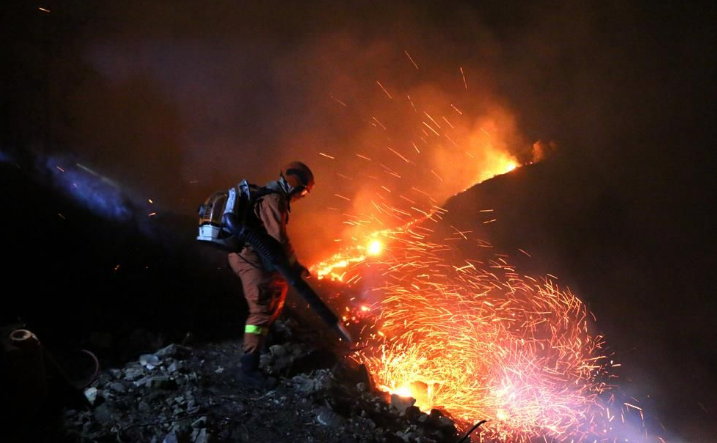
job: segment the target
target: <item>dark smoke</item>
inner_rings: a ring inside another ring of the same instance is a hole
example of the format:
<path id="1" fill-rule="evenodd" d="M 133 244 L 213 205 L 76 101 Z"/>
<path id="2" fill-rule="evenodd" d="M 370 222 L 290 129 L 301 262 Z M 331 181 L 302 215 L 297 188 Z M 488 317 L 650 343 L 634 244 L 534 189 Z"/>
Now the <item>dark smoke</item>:
<path id="1" fill-rule="evenodd" d="M 714 318 L 714 231 L 715 159 L 717 8 L 666 2 L 628 1 L 586 2 L 424 1 L 363 2 L 133 1 L 95 2 L 49 0 L 42 5 L 49 13 L 26 1 L 11 0 L 3 4 L 3 57 L 1 157 L 12 173 L 12 162 L 69 192 L 68 199 L 166 245 L 183 236 L 192 240 L 195 231 L 184 224 L 208 194 L 247 178 L 259 184 L 276 178 L 282 164 L 295 159 L 308 163 L 318 176 L 314 194 L 295 206 L 289 229 L 300 255 L 309 263 L 357 232 L 343 223 L 366 212 L 382 186 L 390 187 L 394 205 L 402 194 L 424 209 L 471 185 L 489 141 L 526 163 L 533 158 L 533 146 L 557 146 L 553 164 L 538 186 L 518 188 L 496 224 L 506 231 L 492 234 L 510 248 L 521 247 L 541 257 L 540 271 L 560 270 L 580 297 L 605 297 L 598 320 L 610 333 L 609 340 L 634 344 L 638 368 L 632 374 L 659 393 L 665 418 L 673 405 L 686 411 L 672 427 L 700 442 L 715 433 L 705 421 L 717 411 L 717 403 L 690 397 L 717 369 Z M 459 149 L 447 140 L 420 145 L 424 110 L 443 124 L 443 115 L 456 125 Z M 69 233 L 53 224 L 53 234 L 70 243 L 83 231 Z M 182 220 L 175 236 L 164 233 L 174 216 Z M 417 160 L 409 165 L 386 148 Z M 152 248 L 154 264 L 164 261 L 162 253 Z M 57 219 L 55 205 L 40 214 Z M 461 152 L 472 143 L 474 160 Z M 485 201 L 475 201 L 475 210 L 490 208 Z M 35 238 L 33 248 L 46 249 L 45 242 Z M 67 284 L 62 271 L 50 275 Z M 7 190 L 16 183 L 8 171 Z M 107 234 L 91 237 L 102 244 Z M 386 171 L 400 171 L 401 180 Z"/>

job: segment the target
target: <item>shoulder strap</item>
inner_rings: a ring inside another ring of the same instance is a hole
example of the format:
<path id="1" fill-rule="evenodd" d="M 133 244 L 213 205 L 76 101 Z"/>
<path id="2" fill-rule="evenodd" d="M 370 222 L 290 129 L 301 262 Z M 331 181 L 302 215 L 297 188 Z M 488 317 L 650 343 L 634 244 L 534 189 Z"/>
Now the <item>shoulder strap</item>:
<path id="1" fill-rule="evenodd" d="M 250 185 L 251 197 L 251 206 L 252 210 L 250 211 L 253 215 L 254 211 L 254 205 L 263 197 L 267 195 L 274 194 L 281 194 L 280 190 L 273 189 L 263 186 L 261 187 L 254 184 Z M 290 212 L 290 206 L 287 200 L 287 211 Z M 287 216 L 287 224 L 288 222 L 288 214 Z"/>
<path id="2" fill-rule="evenodd" d="M 279 191 L 265 187 L 260 187 L 256 185 L 250 185 L 252 201 L 255 201 L 261 197 L 271 194 L 278 194 Z"/>

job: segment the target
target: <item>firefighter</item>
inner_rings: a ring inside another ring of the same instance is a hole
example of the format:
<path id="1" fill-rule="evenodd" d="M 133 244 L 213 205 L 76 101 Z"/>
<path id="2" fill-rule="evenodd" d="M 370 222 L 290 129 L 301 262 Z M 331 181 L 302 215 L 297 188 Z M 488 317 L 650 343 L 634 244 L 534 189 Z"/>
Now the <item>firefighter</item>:
<path id="1" fill-rule="evenodd" d="M 288 283 L 274 267 L 265 261 L 251 246 L 247 245 L 241 251 L 229 253 L 228 260 L 232 269 L 241 279 L 243 290 L 249 309 L 249 313 L 245 326 L 243 345 L 244 354 L 241 358 L 239 376 L 242 382 L 253 387 L 263 387 L 267 385 L 267 379 L 259 369 L 260 353 L 270 326 L 278 317 L 282 310 L 288 289 Z M 308 271 L 298 260 L 287 234 L 287 225 L 292 204 L 310 193 L 315 183 L 312 171 L 303 163 L 294 160 L 281 170 L 279 178 L 266 184 L 261 196 L 257 198 L 252 209 L 259 223 L 258 229 L 277 240 L 280 244 L 290 267 L 299 275 L 308 277 Z"/>

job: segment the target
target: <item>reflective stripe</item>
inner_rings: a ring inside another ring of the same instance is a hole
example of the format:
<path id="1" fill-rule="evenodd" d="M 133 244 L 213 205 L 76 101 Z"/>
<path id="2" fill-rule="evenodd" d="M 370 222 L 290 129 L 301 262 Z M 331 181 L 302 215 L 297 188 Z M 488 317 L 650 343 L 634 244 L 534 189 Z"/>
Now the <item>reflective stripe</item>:
<path id="1" fill-rule="evenodd" d="M 251 325 L 247 324 L 246 326 L 245 324 L 245 333 L 249 333 L 259 335 L 266 335 L 268 331 L 268 329 L 260 326 Z"/>

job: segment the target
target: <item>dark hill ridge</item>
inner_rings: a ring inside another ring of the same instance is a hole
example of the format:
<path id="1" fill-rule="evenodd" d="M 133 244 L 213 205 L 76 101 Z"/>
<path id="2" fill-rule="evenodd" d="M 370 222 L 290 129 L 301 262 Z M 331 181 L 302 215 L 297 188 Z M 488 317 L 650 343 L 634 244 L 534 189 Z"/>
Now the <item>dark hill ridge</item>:
<path id="1" fill-rule="evenodd" d="M 3 219 L 0 237 L 6 262 L 3 268 L 6 283 L 18 287 L 16 295 L 4 299 L 0 320 L 4 324 L 21 320 L 43 337 L 48 344 L 55 341 L 61 346 L 81 343 L 92 333 L 107 333 L 119 339 L 137 328 L 164 332 L 168 339 L 180 337 L 189 330 L 206 331 L 212 335 L 235 334 L 245 308 L 233 277 L 223 272 L 221 258 L 213 251 L 197 247 L 194 240 L 196 224 L 193 214 L 177 215 L 159 213 L 149 219 L 146 210 L 125 199 L 132 217 L 117 221 L 101 216 L 56 187 L 29 166 L 1 163 L 2 206 L 9 211 Z M 228 324 L 231 331 L 221 329 Z"/>
<path id="2" fill-rule="evenodd" d="M 709 197 L 709 190 L 697 188 L 677 192 L 675 183 L 642 183 L 639 177 L 608 181 L 596 170 L 585 164 L 572 168 L 566 167 L 563 159 L 554 159 L 522 168 L 475 186 L 449 200 L 443 226 L 453 226 L 492 243 L 496 252 L 507 253 L 520 274 L 557 276 L 559 285 L 567 287 L 588 305 L 597 318 L 596 330 L 605 335 L 616 360 L 622 363 L 621 383 L 636 397 L 642 399 L 647 415 L 655 417 L 674 435 L 694 441 L 710 441 L 716 430 L 712 416 L 717 407 L 717 342 L 713 327 L 717 306 L 714 298 L 715 284 L 710 275 L 715 268 L 714 235 L 703 206 L 690 206 L 689 202 Z"/>

